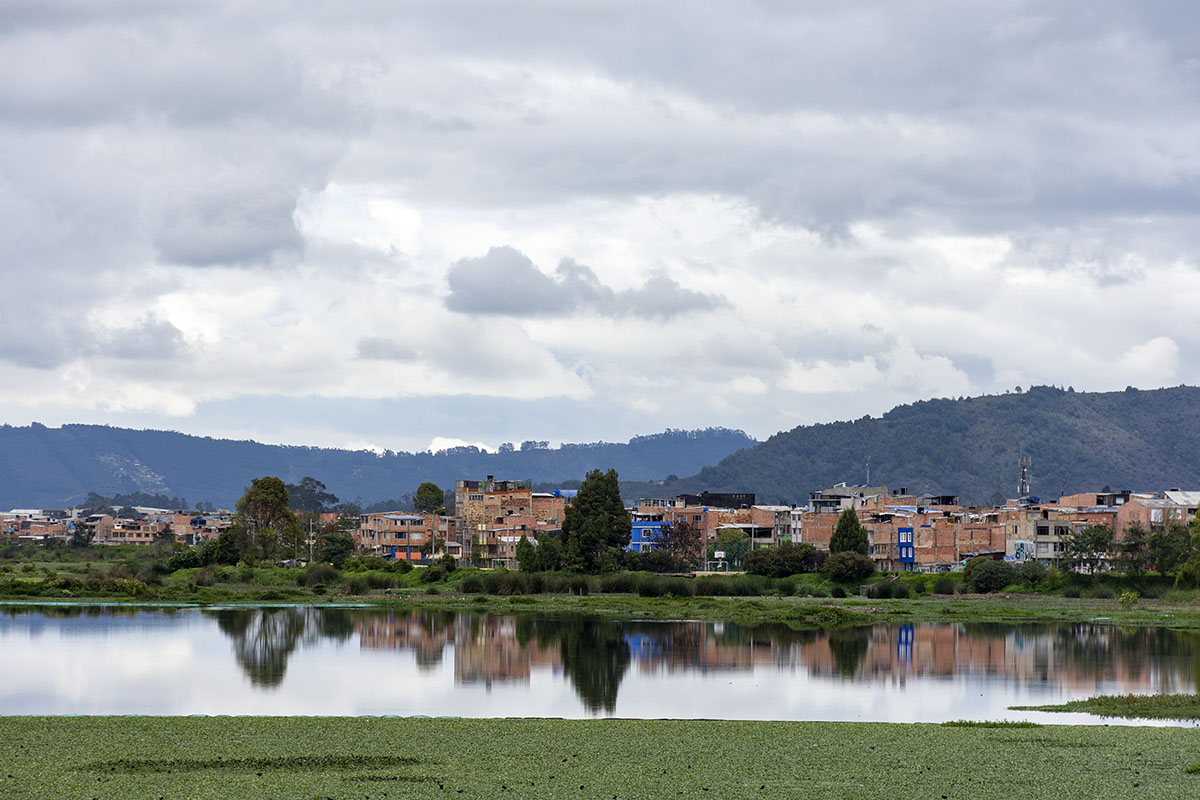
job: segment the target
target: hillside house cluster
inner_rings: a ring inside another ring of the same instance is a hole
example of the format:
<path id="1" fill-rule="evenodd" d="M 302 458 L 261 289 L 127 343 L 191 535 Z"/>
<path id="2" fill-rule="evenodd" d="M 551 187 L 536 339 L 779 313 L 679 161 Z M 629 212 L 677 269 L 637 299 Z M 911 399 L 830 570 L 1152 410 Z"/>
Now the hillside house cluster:
<path id="1" fill-rule="evenodd" d="M 956 567 L 969 558 L 980 555 L 1013 561 L 1034 560 L 1053 565 L 1063 556 L 1066 540 L 1078 530 L 1095 525 L 1107 525 L 1119 539 L 1127 528 L 1136 524 L 1148 529 L 1171 522 L 1189 523 L 1195 516 L 1200 492 L 1168 491 L 1143 493 L 1106 491 L 1068 495 L 1046 503 L 1034 497 L 1019 498 L 991 508 L 963 507 L 955 496 L 915 496 L 902 489 L 889 492 L 887 487 L 839 486 L 810 495 L 809 507 L 796 511 L 793 543 L 805 542 L 826 550 L 841 511 L 852 507 L 868 534 L 871 556 L 878 569 L 892 571 L 940 571 Z"/>
<path id="2" fill-rule="evenodd" d="M 826 551 L 841 513 L 852 508 L 866 531 L 876 569 L 891 571 L 941 571 L 953 569 L 975 555 L 1016 561 L 1035 560 L 1050 564 L 1062 557 L 1068 536 L 1090 525 L 1110 525 L 1119 537 L 1133 523 L 1148 528 L 1174 522 L 1188 523 L 1195 517 L 1200 493 L 1172 490 L 1143 493 L 1106 491 L 1068 495 L 1048 503 L 1028 496 L 988 508 L 963 506 L 955 495 L 912 494 L 905 489 L 840 484 L 811 494 L 806 506 L 757 504 L 754 493 L 705 493 L 667 498 L 643 498 L 628 509 L 633 529 L 628 550 L 639 552 L 656 549 L 664 527 L 685 523 L 698 530 L 705 545 L 732 531 L 744 534 L 751 548 L 807 543 Z M 546 534 L 558 534 L 574 491 L 533 492 L 528 483 L 490 478 L 483 481 L 457 481 L 454 517 L 400 512 L 363 515 L 357 537 L 360 549 L 387 557 L 421 561 L 429 552 L 465 556 L 493 565 L 516 566 L 516 545 L 523 536 L 535 544 Z"/>
<path id="3" fill-rule="evenodd" d="M 118 517 L 115 509 L 110 509 L 110 513 L 83 513 L 76 509 L 17 509 L 0 513 L 0 541 L 10 540 L 30 542 L 69 541 L 77 529 L 87 529 L 94 545 L 117 545 L 124 544 L 147 545 L 163 539 L 190 546 L 217 535 L 232 524 L 232 514 L 228 512 L 201 516 L 172 510 L 137 507 L 138 519 Z"/>
<path id="4" fill-rule="evenodd" d="M 517 545 L 523 536 L 534 542 L 546 534 L 560 533 L 566 506 L 576 491 L 534 492 L 527 481 L 496 480 L 490 475 L 484 481 L 458 480 L 455 487 L 455 515 L 395 511 L 362 515 L 355 535 L 356 543 L 361 551 L 388 558 L 419 562 L 431 556 L 447 553 L 456 558 L 466 557 L 489 564 L 515 565 Z"/>
<path id="5" fill-rule="evenodd" d="M 955 495 L 916 494 L 883 486 L 842 484 L 811 493 L 806 506 L 758 504 L 754 493 L 688 493 L 671 498 L 642 498 L 627 509 L 632 523 L 631 552 L 655 549 L 665 527 L 686 523 L 699 531 L 706 545 L 733 531 L 744 535 L 751 548 L 806 543 L 827 551 L 840 514 L 853 509 L 867 533 L 871 557 L 878 569 L 889 571 L 945 571 L 975 556 L 1053 564 L 1062 557 L 1068 537 L 1091 525 L 1107 525 L 1120 537 L 1133 524 L 1148 529 L 1173 523 L 1190 524 L 1200 506 L 1200 491 L 1167 490 L 1154 492 L 1102 491 L 1065 495 L 1049 502 L 1026 496 L 992 507 L 963 506 Z M 535 545 L 547 535 L 559 535 L 575 490 L 535 492 L 527 481 L 497 480 L 490 475 L 484 480 L 458 480 L 455 487 L 453 516 L 402 511 L 362 514 L 353 535 L 359 552 L 417 562 L 445 553 L 489 565 L 515 567 L 517 543 L 525 536 Z M 65 509 L 16 509 L 0 514 L 0 541 L 67 541 L 78 528 L 88 529 L 95 545 L 150 544 L 163 538 L 188 546 L 216 536 L 232 524 L 231 511 L 200 515 L 169 510 L 138 507 L 139 519 L 118 518 L 115 513 L 86 513 Z M 316 524 L 337 522 L 337 514 L 322 514 Z"/>

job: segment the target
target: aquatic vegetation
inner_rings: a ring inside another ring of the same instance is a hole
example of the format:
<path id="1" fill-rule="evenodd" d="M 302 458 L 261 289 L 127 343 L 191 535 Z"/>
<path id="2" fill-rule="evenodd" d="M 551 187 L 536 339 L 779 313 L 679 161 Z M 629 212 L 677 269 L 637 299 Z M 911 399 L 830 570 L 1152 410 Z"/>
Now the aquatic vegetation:
<path id="1" fill-rule="evenodd" d="M 231 798 L 540 798 L 853 798 L 901 797 L 994 798 L 1194 797 L 1199 789 L 1193 731 L 1183 729 L 1052 726 L 733 722 L 699 721 L 201 717 L 0 717 L 0 796 L 31 799 L 156 797 Z"/>
<path id="2" fill-rule="evenodd" d="M 1061 704 L 1033 706 L 1013 706 L 1013 710 L 1033 710 L 1055 712 L 1084 712 L 1109 717 L 1153 719 L 1200 719 L 1200 694 L 1172 694 L 1142 695 L 1128 694 L 1124 695 L 1102 695 Z"/>

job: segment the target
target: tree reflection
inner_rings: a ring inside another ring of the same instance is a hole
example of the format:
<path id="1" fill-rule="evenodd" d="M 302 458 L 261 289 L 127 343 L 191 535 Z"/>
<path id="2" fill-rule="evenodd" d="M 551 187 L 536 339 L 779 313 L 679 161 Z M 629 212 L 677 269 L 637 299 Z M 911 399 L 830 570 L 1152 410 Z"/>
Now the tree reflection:
<path id="1" fill-rule="evenodd" d="M 618 626 L 609 621 L 584 618 L 572 618 L 561 622 L 559 636 L 564 674 L 568 677 L 589 713 L 614 713 L 619 686 L 629 666 L 631 658 L 629 645 Z"/>
<path id="2" fill-rule="evenodd" d="M 854 678 L 858 673 L 860 665 L 868 649 L 872 629 L 868 627 L 855 627 L 850 628 L 830 630 L 828 634 L 828 644 L 833 659 L 834 673 L 846 678 Z"/>
<path id="3" fill-rule="evenodd" d="M 283 682 L 289 660 L 297 650 L 320 639 L 346 641 L 355 636 L 363 649 L 412 652 L 419 672 L 435 671 L 443 666 L 448 647 L 453 647 L 455 681 L 461 684 L 526 683 L 538 669 L 565 677 L 589 714 L 614 714 L 620 687 L 635 660 L 641 673 L 750 671 L 759 668 L 796 670 L 849 680 L 889 679 L 902 681 L 910 676 L 1007 675 L 1017 680 L 1042 683 L 1061 681 L 1077 686 L 1119 683 L 1130 691 L 1179 691 L 1181 686 L 1200 685 L 1200 635 L 1161 628 L 1123 628 L 1085 623 L 877 626 L 802 632 L 779 624 L 749 626 L 732 623 L 605 620 L 580 616 L 551 617 L 534 615 L 499 616 L 437 611 L 389 612 L 324 608 L 243 608 L 207 612 L 230 639 L 237 662 L 255 687 L 274 688 Z"/>
<path id="4" fill-rule="evenodd" d="M 292 608 L 272 608 L 268 609 L 224 609 L 214 612 L 219 629 L 232 639 L 235 658 L 254 686 L 275 687 L 282 683 L 290 657 L 306 635 L 310 624 L 310 609 Z"/>

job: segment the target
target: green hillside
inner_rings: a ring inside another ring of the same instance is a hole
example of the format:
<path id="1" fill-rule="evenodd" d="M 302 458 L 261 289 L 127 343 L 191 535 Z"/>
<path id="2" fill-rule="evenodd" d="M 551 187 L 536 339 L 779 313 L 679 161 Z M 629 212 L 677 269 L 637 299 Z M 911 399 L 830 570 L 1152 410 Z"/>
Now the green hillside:
<path id="1" fill-rule="evenodd" d="M 871 482 L 914 491 L 959 494 L 964 501 L 986 502 L 994 493 L 1015 496 L 1020 456 L 1032 457 L 1033 494 L 1044 497 L 1103 488 L 1143 490 L 1174 488 L 1200 488 L 1200 388 L 1183 386 L 1159 390 L 1088 393 L 1035 386 L 1026 392 L 973 398 L 928 400 L 898 407 L 880 417 L 799 427 L 779 434 L 756 446 L 732 454 L 694 476 L 676 481 L 625 485 L 625 493 L 641 496 L 666 496 L 701 490 L 758 492 L 760 502 L 806 502 L 808 493 L 840 482 L 865 483 L 865 460 L 871 458 Z"/>
<path id="2" fill-rule="evenodd" d="M 27 427 L 0 426 L 0 508 L 65 506 L 82 501 L 93 490 L 103 495 L 145 493 L 172 495 L 193 503 L 204 501 L 230 508 L 253 478 L 272 474 L 294 484 L 307 475 L 319 479 L 342 500 L 358 500 L 364 505 L 412 493 L 421 482 L 430 481 L 451 489 L 457 479 L 481 479 L 490 474 L 500 478 L 557 483 L 580 479 L 592 468 L 615 468 L 624 476 L 644 480 L 671 473 L 690 474 L 755 441 L 742 432 L 718 428 L 695 431 L 671 430 L 658 434 L 635 437 L 626 443 L 565 444 L 555 449 L 534 441 L 493 454 L 473 447 L 459 447 L 435 453 L 375 452 L 294 446 L 283 446 L 191 436 L 167 431 L 135 430 L 93 425 L 66 425 L 54 429 L 36 423 Z"/>

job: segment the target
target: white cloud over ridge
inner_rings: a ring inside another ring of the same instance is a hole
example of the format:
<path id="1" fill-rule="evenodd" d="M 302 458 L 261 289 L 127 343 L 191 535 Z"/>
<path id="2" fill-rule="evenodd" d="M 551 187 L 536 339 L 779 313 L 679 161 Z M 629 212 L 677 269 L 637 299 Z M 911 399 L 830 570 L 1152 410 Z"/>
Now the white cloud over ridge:
<path id="1" fill-rule="evenodd" d="M 1198 150 L 1198 9 L 1192 4 L 1067 3 L 934 1 L 914 10 L 883 2 L 798 8 L 755 2 L 737 10 L 636 4 L 359 4 L 76 2 L 10 2 L 0 14 L 0 254 L 9 309 L 0 318 L 0 422 L 95 420 L 334 445 L 358 440 L 418 450 L 437 437 L 466 441 L 615 439 L 664 428 L 726 424 L 762 436 L 795 424 L 881 412 L 897 402 L 1047 383 L 1104 390 L 1200 381 Z M 352 428 L 347 403 L 422 402 L 453 397 L 454 420 L 414 418 L 385 432 Z M 260 410 L 267 401 L 307 403 L 313 418 L 285 421 Z"/>

